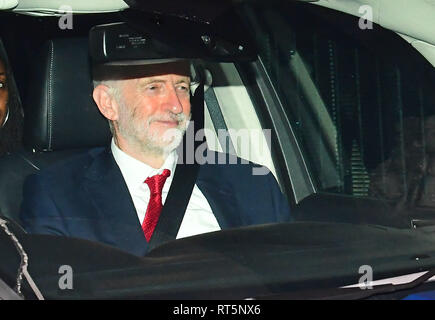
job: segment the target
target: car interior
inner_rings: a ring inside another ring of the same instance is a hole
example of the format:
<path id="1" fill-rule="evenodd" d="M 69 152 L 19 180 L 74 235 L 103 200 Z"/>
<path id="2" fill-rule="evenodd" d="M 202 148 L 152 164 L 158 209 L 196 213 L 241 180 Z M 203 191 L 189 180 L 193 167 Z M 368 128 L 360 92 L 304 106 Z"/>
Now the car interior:
<path id="1" fill-rule="evenodd" d="M 4 186 L 0 210 L 6 216 L 19 222 L 19 208 L 22 197 L 20 193 L 25 177 L 57 161 L 71 156 L 87 148 L 105 146 L 110 142 L 110 132 L 107 122 L 99 112 L 92 98 L 93 88 L 89 58 L 87 38 L 67 39 L 52 39 L 47 41 L 36 56 L 31 72 L 31 86 L 25 101 L 26 118 L 24 130 L 24 141 L 25 149 L 21 152 L 5 156 L 0 163 L 0 173 Z M 208 71 L 214 83 L 205 90 L 213 90 L 218 107 L 225 106 L 221 110 L 227 126 L 235 130 L 248 128 L 257 130 L 259 134 L 263 135 L 260 124 L 253 111 L 253 105 L 241 80 L 237 75 L 234 65 L 229 63 L 222 63 L 208 66 Z M 251 144 L 253 148 L 241 148 L 242 142 L 236 140 L 235 148 L 237 155 L 272 169 L 274 169 L 265 137 L 262 144 Z M 222 151 L 222 147 L 219 143 L 209 112 L 206 112 L 205 123 L 208 144 L 212 150 Z"/>
<path id="2" fill-rule="evenodd" d="M 29 83 L 33 84 L 26 93 L 26 97 L 23 102 L 26 113 L 26 119 L 24 127 L 24 145 L 23 149 L 0 158 L 0 168 L 1 208 L 2 216 L 11 220 L 17 234 L 21 234 L 19 214 L 24 180 L 29 175 L 35 173 L 56 162 L 71 157 L 91 147 L 107 146 L 111 137 L 107 121 L 99 112 L 92 98 L 93 83 L 89 58 L 88 37 L 77 37 L 75 38 L 53 38 L 45 42 L 36 53 L 29 72 Z M 225 103 L 228 107 L 220 117 L 231 118 L 232 123 L 227 126 L 242 125 L 247 117 L 253 127 L 252 119 L 256 120 L 259 128 L 261 128 L 258 119 L 253 118 L 252 104 L 240 78 L 234 76 L 235 66 L 229 63 L 202 65 L 207 69 L 209 80 L 206 90 L 214 95 L 205 101 L 216 106 Z M 264 152 L 267 148 L 257 144 L 254 151 L 241 148 L 236 139 L 235 149 L 237 153 L 247 152 L 245 157 L 265 163 L 271 163 L 270 154 Z M 215 133 L 207 138 L 208 144 L 212 149 L 223 150 Z M 205 123 L 208 134 L 213 133 L 214 125 L 209 112 L 206 112 Z M 246 106 L 244 110 L 236 109 L 242 104 Z M 205 110 L 209 110 L 207 104 Z"/>
<path id="3" fill-rule="evenodd" d="M 107 144 L 110 134 L 107 123 L 94 106 L 92 98 L 92 83 L 88 61 L 87 39 L 56 39 L 49 42 L 43 47 L 35 60 L 34 68 L 31 72 L 33 84 L 27 98 L 31 104 L 31 108 L 26 108 L 25 135 L 25 143 L 26 147 L 23 151 L 8 155 L 3 158 L 0 166 L 3 176 L 7 177 L 8 183 L 4 183 L 2 191 L 2 206 L 1 211 L 7 216 L 19 222 L 19 208 L 22 197 L 20 191 L 26 176 L 44 168 L 51 163 L 70 156 L 82 149 Z"/>
<path id="4" fill-rule="evenodd" d="M 22 185 L 25 177 L 61 159 L 66 158 L 86 148 L 106 145 L 110 138 L 107 123 L 99 113 L 92 99 L 92 82 L 89 58 L 87 32 L 91 25 L 97 23 L 87 21 L 79 31 L 73 30 L 80 35 L 69 36 L 41 37 L 45 41 L 30 47 L 38 49 L 33 54 L 30 65 L 26 66 L 27 84 L 24 89 L 25 97 L 22 102 L 26 114 L 24 130 L 24 149 L 20 152 L 6 156 L 1 159 L 1 176 L 6 178 L 0 179 L 1 193 L 0 211 L 6 216 L 19 222 L 19 213 Z M 205 93 L 205 123 L 208 145 L 213 150 L 222 151 L 222 142 L 217 139 L 216 131 L 229 128 L 236 130 L 249 129 L 260 134 L 262 143 L 249 143 L 250 148 L 241 148 L 246 144 L 238 139 L 237 132 L 230 132 L 229 146 L 239 156 L 264 166 L 271 170 L 293 204 L 298 203 L 295 213 L 296 220 L 338 221 L 353 221 L 377 223 L 410 228 L 409 217 L 384 216 L 385 208 L 389 208 L 388 202 L 374 199 L 359 198 L 354 196 L 366 196 L 368 170 L 373 169 L 372 159 L 362 159 L 361 150 L 351 144 L 324 146 L 308 143 L 319 148 L 324 148 L 324 153 L 328 154 L 328 149 L 343 148 L 346 158 L 352 162 L 351 174 L 344 179 L 346 195 L 337 194 L 334 189 L 334 181 L 337 177 L 328 177 L 332 184 L 328 188 L 327 179 L 323 180 L 325 192 L 317 192 L 311 177 L 298 177 L 304 169 L 299 170 L 301 160 L 296 160 L 292 163 L 287 163 L 288 159 L 296 156 L 299 146 L 282 148 L 282 152 L 292 154 L 286 156 L 286 166 L 291 173 L 289 186 L 284 174 L 275 168 L 274 162 L 279 161 L 270 146 L 270 141 L 263 131 L 264 123 L 253 96 L 245 75 L 232 63 L 208 63 L 201 65 L 202 71 L 206 70 L 208 77 Z M 327 115 L 326 107 L 321 105 L 321 98 L 310 102 L 314 114 L 318 114 L 317 119 L 309 120 L 314 124 L 319 121 L 326 128 L 331 127 L 332 119 Z M 297 54 L 291 66 L 298 73 L 307 75 L 301 86 L 313 87 L 307 64 Z M 295 188 L 296 183 L 301 185 L 301 181 L 306 181 L 306 191 L 302 188 Z M 323 208 L 322 203 L 329 203 L 327 210 L 322 212 L 315 208 Z M 284 86 L 288 81 L 283 74 L 279 76 Z M 116 17 L 109 17 L 102 22 L 113 21 Z M 315 139 L 307 134 L 300 139 Z M 326 172 L 327 165 L 325 161 L 322 170 Z M 368 141 L 360 148 L 367 147 Z M 305 115 L 305 121 L 311 116 Z M 253 142 L 259 138 L 252 137 Z M 19 50 L 13 47 L 12 52 Z M 331 164 L 336 160 L 331 159 Z"/>
<path id="5" fill-rule="evenodd" d="M 409 65 L 398 71 L 394 59 L 384 68 L 384 77 L 376 79 L 370 75 L 359 76 L 358 81 L 344 77 L 337 80 L 333 74 L 339 68 L 354 68 L 354 63 L 363 69 L 380 61 L 365 56 L 365 51 L 358 49 L 347 49 L 335 36 L 333 28 L 311 36 L 311 30 L 297 30 L 297 36 L 283 24 L 281 31 L 266 37 L 260 50 L 263 58 L 251 66 L 259 73 L 254 75 L 248 72 L 246 66 L 230 62 L 194 61 L 192 72 L 206 79 L 204 86 L 204 123 L 208 148 L 233 154 L 266 167 L 272 172 L 291 204 L 295 220 L 299 222 L 333 222 L 391 227 L 405 230 L 435 224 L 434 211 L 423 209 L 415 209 L 412 216 L 405 210 L 395 210 L 391 201 L 369 197 L 370 172 L 391 153 L 394 135 L 392 124 L 387 121 L 374 128 L 363 127 L 361 122 L 380 121 L 371 115 L 377 112 L 376 98 L 384 100 L 385 117 L 396 117 L 402 110 L 397 111 L 390 92 L 400 92 L 400 77 L 411 79 L 416 71 Z M 19 151 L 0 157 L 0 215 L 16 223 L 17 233 L 19 228 L 23 185 L 26 177 L 62 160 L 80 153 L 89 148 L 107 146 L 111 138 L 107 121 L 99 112 L 92 98 L 92 68 L 90 60 L 88 32 L 92 26 L 116 21 L 120 17 L 113 11 L 125 9 L 124 1 L 108 1 L 105 8 L 94 9 L 85 6 L 75 11 L 88 14 L 77 17 L 75 30 L 60 31 L 56 26 L 59 17 L 38 19 L 38 15 L 51 15 L 52 8 L 32 7 L 31 1 L 21 1 L 15 12 L 33 12 L 16 18 L 27 26 L 13 34 L 3 35 L 2 41 L 10 53 L 25 114 L 23 146 Z M 371 95 L 363 103 L 371 106 L 358 114 L 361 127 L 355 126 L 355 105 L 346 102 L 369 91 L 369 83 L 382 82 L 385 87 L 378 86 L 380 96 Z M 404 38 L 426 56 L 431 56 L 427 46 L 413 34 L 406 36 L 402 34 L 403 26 L 396 26 L 389 15 L 386 23 L 397 29 L 393 44 Z M 224 249 L 212 247 L 205 236 L 204 242 L 196 243 L 192 255 L 207 256 L 206 250 L 212 248 L 218 255 L 226 256 Z M 119 251 L 119 263 L 108 266 L 114 269 L 132 264 L 143 267 L 142 262 L 123 255 Z M 406 93 L 403 111 L 412 110 L 412 102 L 419 92 Z M 151 253 L 150 258 L 173 254 L 175 250 L 169 243 L 161 252 Z M 286 70 L 272 63 L 285 58 L 290 51 L 292 57 Z M 265 14 L 264 33 L 268 32 L 267 19 L 279 24 L 279 18 Z M 421 70 L 428 73 L 430 63 L 421 57 L 413 60 L 424 65 Z M 332 103 L 336 93 L 344 97 L 341 109 Z M 248 142 L 241 140 L 239 134 L 249 128 L 252 133 Z M 295 232 L 295 239 L 303 244 L 305 228 Z M 429 98 L 421 103 L 421 109 L 435 108 L 428 105 L 434 93 L 427 93 Z M 265 289 L 260 282 L 253 292 L 273 292 L 272 286 Z M 342 4 L 339 10 L 355 15 L 355 8 Z M 280 83 L 274 88 L 260 82 L 263 78 Z M 229 130 L 227 140 L 219 140 L 217 132 Z M 366 45 L 371 43 L 366 39 L 346 31 Z M 12 38 L 24 35 L 27 40 L 20 44 Z M 238 276 L 246 272 L 242 264 L 235 272 Z M 182 243 L 185 253 L 190 251 L 188 241 Z M 251 273 L 257 275 L 265 271 L 260 267 Z M 339 60 L 344 55 L 352 56 L 354 60 Z M 281 246 L 280 240 L 272 237 L 272 243 Z M 54 282 L 52 278 L 45 283 L 47 289 Z M 320 1 L 320 6 L 329 7 L 328 1 Z M 340 20 L 333 26 L 345 29 Z M 291 77 L 290 73 L 302 75 L 298 80 Z M 225 245 L 229 246 L 238 237 L 234 236 Z M 282 100 L 274 101 L 277 91 Z M 424 28 L 425 40 L 431 37 Z M 282 45 L 288 37 L 294 41 Z M 317 136 L 312 128 L 321 128 Z M 138 293 L 141 289 L 139 285 L 133 289 Z M 21 65 L 19 59 L 24 57 L 25 62 Z M 138 270 L 134 270 L 129 274 L 134 276 Z M 330 54 L 320 57 L 320 52 Z M 50 291 L 55 297 L 59 292 Z M 272 133 L 268 132 L 265 128 L 272 128 Z M 278 225 L 276 234 L 282 231 Z M 49 239 L 41 239 L 42 245 Z M 407 46 L 402 52 L 411 50 Z M 306 127 L 298 126 L 301 121 Z M 33 25 L 36 31 L 29 31 Z M 349 251 L 359 249 L 353 246 Z M 312 28 L 318 27 L 314 22 Z"/>

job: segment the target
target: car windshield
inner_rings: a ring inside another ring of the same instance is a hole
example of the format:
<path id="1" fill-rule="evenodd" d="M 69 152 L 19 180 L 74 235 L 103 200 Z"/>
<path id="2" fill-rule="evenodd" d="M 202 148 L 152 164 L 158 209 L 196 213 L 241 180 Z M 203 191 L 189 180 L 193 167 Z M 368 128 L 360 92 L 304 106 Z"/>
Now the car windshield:
<path id="1" fill-rule="evenodd" d="M 433 155 L 432 145 L 435 114 L 435 98 L 433 91 L 435 75 L 433 66 L 397 34 L 375 25 L 363 27 L 359 18 L 309 6 L 283 6 L 278 9 L 259 6 L 247 9 L 246 17 L 252 27 L 260 52 L 261 64 L 267 72 L 297 143 L 297 147 L 303 154 L 304 162 L 298 167 L 289 167 L 290 178 L 293 183 L 293 194 L 296 203 L 302 204 L 308 200 L 328 196 L 336 201 L 338 206 L 345 206 L 346 199 L 355 204 L 361 203 L 361 209 L 355 207 L 347 215 L 363 221 L 365 215 L 373 215 L 410 218 L 408 228 L 430 224 L 434 204 Z M 319 214 L 318 219 L 328 219 L 329 208 Z M 301 182 L 296 171 L 307 171 Z"/>
<path id="2" fill-rule="evenodd" d="M 233 48 L 238 53 L 255 48 L 255 58 L 231 61 L 193 60 L 191 88 L 194 102 L 204 104 L 204 132 L 208 150 L 236 155 L 244 160 L 250 178 L 228 171 L 213 171 L 209 165 L 199 173 L 187 211 L 211 211 L 217 217 L 204 218 L 203 231 L 197 232 L 188 221 L 193 215 L 182 222 L 177 238 L 146 252 L 136 240 L 145 242 L 137 217 L 143 220 L 147 206 L 133 188 L 127 176 L 137 174 L 135 162 L 127 162 L 134 172 L 127 173 L 116 154 L 107 122 L 97 111 L 95 89 L 100 83 L 92 82 L 87 49 L 89 31 L 93 26 L 121 21 L 129 16 L 115 13 L 74 15 L 74 28 L 60 28 L 59 17 L 39 17 L 2 13 L 1 25 L 15 26 L 16 36 L 4 31 L 0 34 L 13 69 L 25 116 L 23 147 L 1 158 L 0 186 L 8 191 L 0 209 L 33 261 L 33 274 L 43 294 L 49 298 L 249 298 L 283 294 L 297 299 L 304 290 L 336 288 L 417 273 L 435 268 L 435 71 L 434 66 L 401 35 L 362 18 L 308 3 L 273 1 L 267 4 L 247 1 L 217 19 L 216 24 L 223 39 L 223 57 Z M 84 154 L 98 155 L 104 147 L 110 149 L 118 166 L 117 175 L 125 180 L 105 195 L 96 184 L 101 174 Z M 16 249 L 0 231 L 0 249 L 10 254 L 0 266 L 0 280 L 15 284 Z M 59 276 L 69 269 L 74 270 L 76 290 L 69 291 L 59 287 Z M 79 164 L 88 175 L 80 182 L 81 170 L 64 176 L 56 169 L 64 163 Z M 45 177 L 34 190 L 24 180 L 31 175 Z M 201 43 L 208 45 L 215 40 L 208 34 L 201 34 Z M 59 113 L 55 106 L 69 103 L 70 112 Z M 49 213 L 39 222 L 33 213 L 39 209 Z M 55 184 L 70 179 L 71 187 L 63 189 Z M 72 203 L 68 211 L 57 197 L 63 197 Z M 39 56 L 40 48 L 49 48 L 47 56 Z M 102 212 L 108 220 L 95 222 Z M 75 71 L 86 73 L 86 78 L 76 77 Z M 82 102 L 79 116 L 72 111 Z M 225 182 L 228 177 L 236 177 L 237 183 Z M 27 167 L 21 168 L 18 159 L 24 159 Z M 218 163 L 220 170 L 228 163 Z"/>

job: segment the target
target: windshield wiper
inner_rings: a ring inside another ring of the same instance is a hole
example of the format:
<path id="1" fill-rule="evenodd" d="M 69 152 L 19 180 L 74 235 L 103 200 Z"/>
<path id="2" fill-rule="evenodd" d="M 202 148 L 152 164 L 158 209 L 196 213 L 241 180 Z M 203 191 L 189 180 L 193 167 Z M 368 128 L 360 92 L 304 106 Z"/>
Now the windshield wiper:
<path id="1" fill-rule="evenodd" d="M 333 300 L 357 300 L 366 299 L 376 295 L 390 294 L 401 291 L 410 290 L 415 288 L 423 284 L 435 275 L 435 267 L 412 281 L 401 284 L 387 284 L 374 286 L 372 289 L 366 289 L 364 290 L 358 287 L 348 288 L 338 288 L 314 290 L 310 290 L 288 293 L 276 294 L 254 297 L 254 300 L 300 299 Z"/>

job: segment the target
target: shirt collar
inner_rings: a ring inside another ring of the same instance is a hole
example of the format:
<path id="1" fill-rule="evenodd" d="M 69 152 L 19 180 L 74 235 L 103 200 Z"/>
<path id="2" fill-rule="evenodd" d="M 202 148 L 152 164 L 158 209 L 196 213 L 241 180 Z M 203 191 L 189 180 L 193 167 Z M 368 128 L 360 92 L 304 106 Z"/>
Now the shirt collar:
<path id="1" fill-rule="evenodd" d="M 141 187 L 146 179 L 147 178 L 162 173 L 165 168 L 171 171 L 171 174 L 168 180 L 171 180 L 174 175 L 178 156 L 175 150 L 170 153 L 166 159 L 164 163 L 160 168 L 156 169 L 138 160 L 127 154 L 118 147 L 115 143 L 112 137 L 111 150 L 115 160 L 119 167 L 122 173 L 127 185 L 129 189 Z"/>

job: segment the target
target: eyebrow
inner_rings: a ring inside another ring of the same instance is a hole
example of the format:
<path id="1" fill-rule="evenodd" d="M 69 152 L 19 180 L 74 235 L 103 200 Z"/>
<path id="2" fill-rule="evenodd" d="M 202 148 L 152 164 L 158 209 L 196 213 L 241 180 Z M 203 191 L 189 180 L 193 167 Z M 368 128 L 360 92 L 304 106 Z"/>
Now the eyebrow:
<path id="1" fill-rule="evenodd" d="M 167 81 L 167 80 L 156 77 L 151 77 L 153 78 L 143 79 L 139 80 L 139 84 L 142 85 L 147 85 L 153 83 L 166 83 Z M 187 84 L 191 82 L 187 79 L 180 79 L 176 81 L 175 84 L 184 83 L 186 83 Z"/>
<path id="2" fill-rule="evenodd" d="M 148 79 L 143 79 L 139 80 L 139 84 L 142 85 L 146 85 L 152 83 L 157 83 L 155 82 L 162 83 L 166 82 L 165 80 L 157 78 L 146 78 Z"/>

